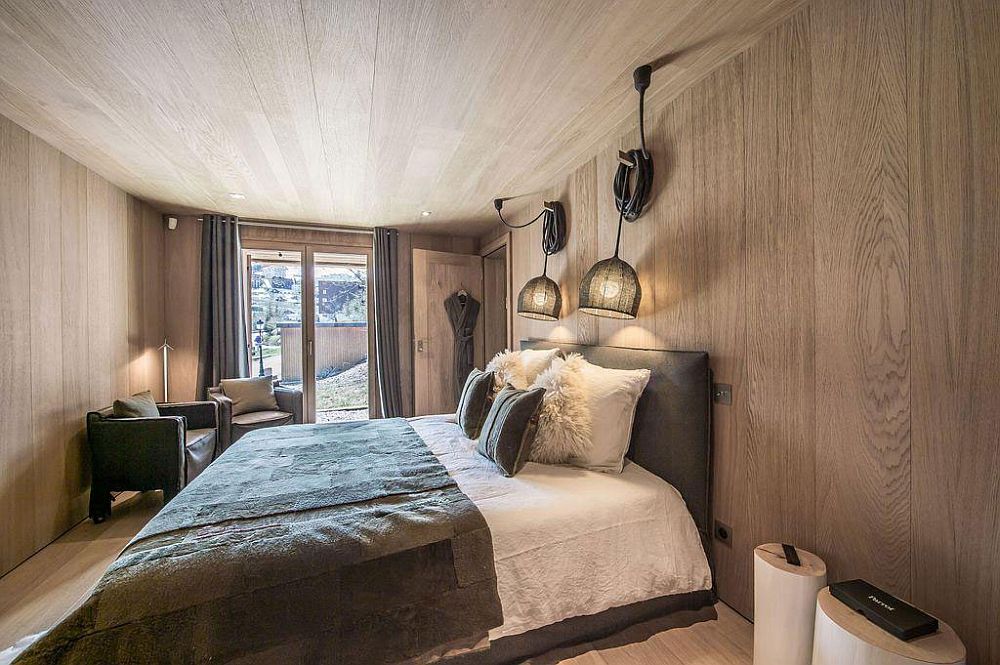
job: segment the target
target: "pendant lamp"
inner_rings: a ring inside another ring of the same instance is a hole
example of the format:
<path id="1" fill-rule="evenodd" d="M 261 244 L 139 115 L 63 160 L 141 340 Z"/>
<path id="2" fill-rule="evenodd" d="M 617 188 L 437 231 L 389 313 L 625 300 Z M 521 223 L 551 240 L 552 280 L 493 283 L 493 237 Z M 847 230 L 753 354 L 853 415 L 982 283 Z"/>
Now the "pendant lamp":
<path id="1" fill-rule="evenodd" d="M 581 282 L 579 304 L 580 311 L 593 315 L 611 318 L 628 319 L 636 318 L 642 295 L 641 286 L 634 268 L 619 257 L 619 253 L 623 218 L 620 214 L 615 252 L 612 257 L 598 262 L 592 266 Z"/>
<path id="2" fill-rule="evenodd" d="M 552 321 L 558 320 L 560 314 L 562 301 L 560 290 L 557 283 L 546 275 L 548 254 L 546 254 L 542 275 L 530 279 L 521 290 L 518 297 L 517 312 L 521 316 L 532 319 Z"/>
<path id="3" fill-rule="evenodd" d="M 500 220 L 507 228 L 516 229 L 524 228 L 542 218 L 542 250 L 545 256 L 542 275 L 530 279 L 519 292 L 517 304 L 517 313 L 523 317 L 538 320 L 555 321 L 559 319 L 562 302 L 561 292 L 557 283 L 547 276 L 547 261 L 549 256 L 558 252 L 566 245 L 566 229 L 565 210 L 559 201 L 543 201 L 543 209 L 536 217 L 524 224 L 516 225 L 506 220 L 502 213 L 503 202 L 510 199 L 498 198 L 493 201 Z"/>
<path id="4" fill-rule="evenodd" d="M 635 88 L 639 94 L 639 123 L 641 148 L 619 153 L 619 164 L 613 185 L 616 206 L 619 212 L 617 235 L 614 255 L 597 263 L 591 267 L 581 282 L 579 304 L 580 311 L 597 316 L 622 319 L 635 319 L 640 305 L 642 293 L 637 274 L 633 267 L 619 257 L 622 228 L 624 220 L 633 222 L 641 215 L 650 195 L 653 175 L 653 161 L 646 148 L 644 130 L 644 94 L 650 83 L 652 69 L 649 64 L 636 69 L 633 74 Z"/>

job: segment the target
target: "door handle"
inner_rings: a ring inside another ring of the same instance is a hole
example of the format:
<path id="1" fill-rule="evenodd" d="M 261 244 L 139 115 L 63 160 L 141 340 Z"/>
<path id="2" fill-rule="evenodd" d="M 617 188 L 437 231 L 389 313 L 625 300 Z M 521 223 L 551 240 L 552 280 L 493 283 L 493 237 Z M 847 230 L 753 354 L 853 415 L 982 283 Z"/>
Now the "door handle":
<path id="1" fill-rule="evenodd" d="M 417 339 L 416 342 L 416 351 L 420 353 L 424 352 L 425 348 L 424 340 L 422 339 Z"/>
<path id="2" fill-rule="evenodd" d="M 314 353 L 314 340 L 310 339 L 307 344 L 307 353 L 309 357 L 313 357 Z"/>

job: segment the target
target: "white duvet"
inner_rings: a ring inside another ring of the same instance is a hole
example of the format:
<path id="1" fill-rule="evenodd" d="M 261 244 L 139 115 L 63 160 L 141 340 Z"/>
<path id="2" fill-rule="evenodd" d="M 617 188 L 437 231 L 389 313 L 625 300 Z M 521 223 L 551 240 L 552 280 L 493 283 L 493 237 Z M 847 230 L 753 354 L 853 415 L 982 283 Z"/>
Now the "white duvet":
<path id="1" fill-rule="evenodd" d="M 543 465 L 529 462 L 514 478 L 505 478 L 492 463 L 475 452 L 475 441 L 466 438 L 452 416 L 429 416 L 411 419 L 411 424 L 482 513 L 492 532 L 499 594 L 505 623 L 490 632 L 490 639 L 513 635 L 571 618 L 662 596 L 711 589 L 711 572 L 694 523 L 680 494 L 669 484 L 634 463 L 628 463 L 621 474 L 600 473 L 569 466 Z"/>

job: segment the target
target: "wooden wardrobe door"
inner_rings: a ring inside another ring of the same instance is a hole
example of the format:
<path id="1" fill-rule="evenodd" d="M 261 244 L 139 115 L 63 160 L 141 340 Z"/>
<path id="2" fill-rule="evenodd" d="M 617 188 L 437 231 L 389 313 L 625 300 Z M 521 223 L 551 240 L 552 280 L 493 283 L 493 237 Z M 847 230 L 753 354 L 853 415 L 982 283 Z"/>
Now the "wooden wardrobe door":
<path id="1" fill-rule="evenodd" d="M 414 392 L 415 415 L 422 415 L 454 412 L 457 406 L 457 388 L 454 373 L 454 336 L 444 305 L 445 300 L 455 292 L 464 289 L 479 302 L 483 303 L 483 279 L 482 258 L 478 256 L 427 250 L 413 249 L 413 264 Z M 484 342 L 482 306 L 477 319 L 474 342 L 476 366 L 482 367 Z"/>

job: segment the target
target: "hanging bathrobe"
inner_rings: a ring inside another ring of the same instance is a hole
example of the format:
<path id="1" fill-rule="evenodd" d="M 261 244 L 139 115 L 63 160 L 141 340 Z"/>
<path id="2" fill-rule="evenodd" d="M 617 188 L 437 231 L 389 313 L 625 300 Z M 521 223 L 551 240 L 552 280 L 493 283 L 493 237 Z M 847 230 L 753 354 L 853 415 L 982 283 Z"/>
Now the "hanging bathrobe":
<path id="1" fill-rule="evenodd" d="M 444 303 L 454 335 L 454 364 L 456 397 L 460 396 L 461 391 L 468 375 L 474 367 L 474 341 L 473 336 L 480 305 L 478 301 L 466 292 L 456 292 L 447 298 Z"/>

